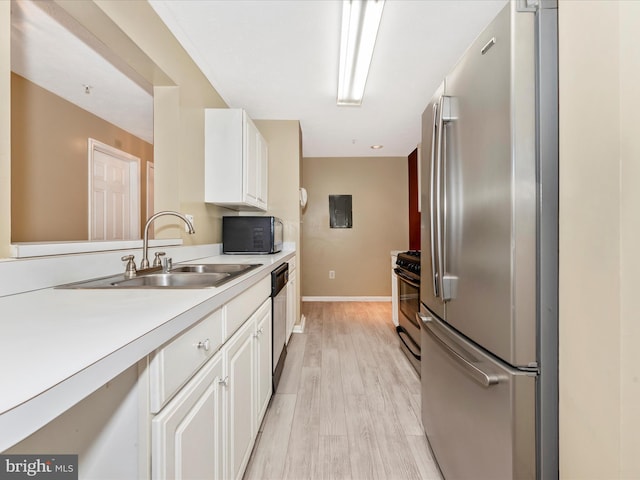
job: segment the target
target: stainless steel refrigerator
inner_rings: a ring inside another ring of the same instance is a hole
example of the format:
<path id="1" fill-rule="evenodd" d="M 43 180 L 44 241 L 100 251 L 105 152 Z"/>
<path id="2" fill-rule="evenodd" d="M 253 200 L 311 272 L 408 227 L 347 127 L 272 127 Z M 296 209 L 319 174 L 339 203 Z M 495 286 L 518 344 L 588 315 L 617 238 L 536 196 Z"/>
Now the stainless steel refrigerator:
<path id="1" fill-rule="evenodd" d="M 510 1 L 472 45 L 441 85 L 423 113 L 421 181 L 422 187 L 421 326 L 422 357 L 421 366 L 423 427 L 445 479 L 550 479 L 558 477 L 557 363 L 558 189 L 557 32 L 557 2 Z"/>

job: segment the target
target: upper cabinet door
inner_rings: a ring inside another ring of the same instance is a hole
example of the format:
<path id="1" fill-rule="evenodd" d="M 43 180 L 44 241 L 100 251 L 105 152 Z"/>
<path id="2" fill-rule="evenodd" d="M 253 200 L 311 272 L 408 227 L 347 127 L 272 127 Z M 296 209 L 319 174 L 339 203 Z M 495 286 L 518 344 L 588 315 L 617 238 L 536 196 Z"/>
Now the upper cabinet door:
<path id="1" fill-rule="evenodd" d="M 266 183 L 268 164 L 266 142 L 255 125 L 242 109 L 205 109 L 205 202 L 219 205 L 238 210 L 267 210 Z"/>
<path id="2" fill-rule="evenodd" d="M 259 153 L 258 168 L 258 178 L 257 201 L 260 208 L 267 210 L 268 188 L 268 145 L 266 141 L 258 131 L 258 149 Z"/>

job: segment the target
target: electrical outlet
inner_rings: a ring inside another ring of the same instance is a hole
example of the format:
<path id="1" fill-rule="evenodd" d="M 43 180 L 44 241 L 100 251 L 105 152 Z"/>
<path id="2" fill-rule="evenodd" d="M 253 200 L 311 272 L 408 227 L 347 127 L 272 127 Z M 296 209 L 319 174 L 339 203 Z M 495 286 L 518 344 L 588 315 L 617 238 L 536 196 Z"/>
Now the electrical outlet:
<path id="1" fill-rule="evenodd" d="M 331 270 L 329 272 L 329 279 L 335 279 L 335 271 Z"/>
<path id="2" fill-rule="evenodd" d="M 194 219 L 193 215 L 189 214 L 185 214 L 185 217 L 190 221 L 194 228 L 195 229 Z M 189 227 L 188 227 L 185 222 L 185 232 L 189 233 Z"/>

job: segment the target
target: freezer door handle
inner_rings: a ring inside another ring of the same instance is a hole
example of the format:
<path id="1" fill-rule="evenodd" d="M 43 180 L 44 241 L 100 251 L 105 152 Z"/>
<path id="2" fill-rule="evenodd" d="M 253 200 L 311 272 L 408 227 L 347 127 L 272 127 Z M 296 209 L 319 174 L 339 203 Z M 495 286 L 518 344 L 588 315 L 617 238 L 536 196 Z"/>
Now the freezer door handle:
<path id="1" fill-rule="evenodd" d="M 500 377 L 495 374 L 485 372 L 475 363 L 468 360 L 460 353 L 443 340 L 440 337 L 433 327 L 434 323 L 432 318 L 428 317 L 421 313 L 416 314 L 418 320 L 422 325 L 425 331 L 443 350 L 453 360 L 457 363 L 477 382 L 485 387 L 489 387 L 493 385 L 497 385 L 500 381 Z"/>

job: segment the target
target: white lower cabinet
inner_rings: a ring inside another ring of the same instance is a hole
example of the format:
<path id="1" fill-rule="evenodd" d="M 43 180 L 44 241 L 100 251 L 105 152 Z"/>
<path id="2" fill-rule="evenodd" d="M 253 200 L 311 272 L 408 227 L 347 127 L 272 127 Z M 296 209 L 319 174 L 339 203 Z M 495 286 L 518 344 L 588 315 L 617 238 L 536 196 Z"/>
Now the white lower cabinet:
<path id="1" fill-rule="evenodd" d="M 223 420 L 224 416 L 223 403 L 223 378 L 224 368 L 222 355 L 217 353 L 152 421 L 152 478 L 173 479 L 225 479 L 223 467 Z"/>
<path id="2" fill-rule="evenodd" d="M 229 448 L 227 453 L 229 478 L 238 479 L 242 477 L 250 456 L 259 427 L 267 408 L 272 391 L 271 346 L 271 302 L 270 298 L 234 336 L 225 347 L 228 368 L 227 397 L 229 404 L 227 442 Z"/>
<path id="3" fill-rule="evenodd" d="M 226 349 L 226 354 L 229 375 L 227 387 L 228 411 L 229 422 L 226 442 L 228 447 L 227 456 L 229 468 L 229 478 L 241 478 L 243 465 L 247 462 L 251 451 L 252 443 L 253 426 L 252 413 L 254 409 L 253 404 L 255 400 L 255 388 L 252 376 L 254 362 L 254 325 L 248 322 L 234 336 L 230 341 Z"/>
<path id="4" fill-rule="evenodd" d="M 288 344 L 291 335 L 296 322 L 297 310 L 297 277 L 295 267 L 295 261 L 289 261 L 289 276 L 287 286 L 287 300 L 286 323 L 286 343 Z"/>
<path id="5" fill-rule="evenodd" d="M 241 325 L 230 337 L 151 419 L 151 476 L 155 479 L 242 479 L 258 432 L 272 393 L 272 369 L 271 365 L 272 339 L 271 299 L 267 297 L 271 281 L 267 278 L 244 295 L 239 296 L 223 308 L 221 315 L 209 315 L 204 322 L 212 322 L 212 317 L 228 325 Z M 156 387 L 154 383 L 164 384 L 163 372 L 176 371 L 168 368 L 153 369 L 154 362 L 185 358 L 179 355 L 163 355 L 160 350 L 175 352 L 177 348 L 175 342 L 183 342 L 185 349 L 194 348 L 185 338 L 197 338 L 187 332 L 155 353 L 151 361 L 150 405 L 162 404 L 153 400 L 154 392 L 165 391 Z M 230 317 L 242 312 L 241 305 L 252 314 L 242 322 Z M 200 323 L 191 329 L 202 329 Z"/>
<path id="6" fill-rule="evenodd" d="M 255 369 L 256 375 L 255 382 L 257 386 L 256 396 L 257 400 L 256 411 L 256 421 L 254 425 L 254 430 L 256 435 L 264 416 L 273 392 L 272 371 L 272 317 L 271 300 L 270 298 L 256 314 L 256 340 L 255 344 L 256 350 L 256 365 Z"/>

